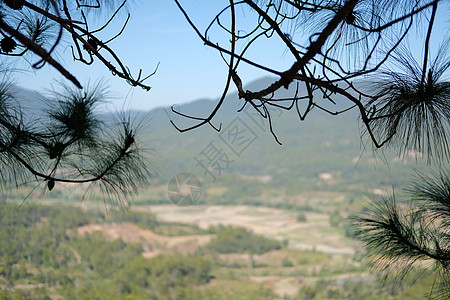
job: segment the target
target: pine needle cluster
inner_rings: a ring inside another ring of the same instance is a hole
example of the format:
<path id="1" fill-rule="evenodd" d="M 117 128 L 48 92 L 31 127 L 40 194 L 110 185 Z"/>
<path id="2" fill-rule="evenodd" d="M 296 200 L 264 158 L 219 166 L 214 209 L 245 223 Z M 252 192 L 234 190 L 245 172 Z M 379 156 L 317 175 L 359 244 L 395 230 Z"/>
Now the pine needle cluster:
<path id="1" fill-rule="evenodd" d="M 385 70 L 378 74 L 375 80 L 374 88 L 377 94 L 372 100 L 367 103 L 367 109 L 372 112 L 370 125 L 381 140 L 389 140 L 390 146 L 401 151 L 412 150 L 423 153 L 431 160 L 438 162 L 449 161 L 450 157 L 449 139 L 450 131 L 450 82 L 444 77 L 450 68 L 450 60 L 448 56 L 449 44 L 447 41 L 439 50 L 434 60 L 432 60 L 428 69 L 424 70 L 407 49 L 401 48 L 393 58 L 394 62 L 393 67 L 401 71 Z"/>
<path id="2" fill-rule="evenodd" d="M 422 267 L 435 269 L 440 275 L 430 295 L 437 299 L 448 299 L 450 295 L 450 178 L 448 170 L 443 170 L 437 174 L 428 175 L 418 174 L 409 188 L 405 191 L 409 201 L 399 201 L 395 195 L 385 196 L 378 198 L 372 197 L 372 205 L 367 212 L 353 217 L 355 232 L 356 236 L 363 242 L 366 254 L 371 260 L 372 266 L 394 286 L 401 285 L 403 279 L 413 268 Z"/>
<path id="3" fill-rule="evenodd" d="M 58 184 L 88 184 L 91 192 L 100 192 L 110 201 L 125 205 L 130 197 L 146 184 L 152 175 L 149 169 L 144 147 L 139 144 L 140 136 L 145 128 L 144 123 L 136 123 L 124 114 L 116 119 L 98 113 L 98 105 L 107 99 L 106 89 L 103 84 L 88 85 L 83 90 L 60 83 L 60 87 L 43 100 L 48 108 L 47 112 L 31 118 L 24 116 L 19 103 L 11 92 L 12 86 L 5 84 L 0 87 L 0 166 L 2 183 L 19 185 L 33 182 L 45 183 L 50 191 Z M 40 101 L 37 99 L 25 99 L 29 101 Z"/>

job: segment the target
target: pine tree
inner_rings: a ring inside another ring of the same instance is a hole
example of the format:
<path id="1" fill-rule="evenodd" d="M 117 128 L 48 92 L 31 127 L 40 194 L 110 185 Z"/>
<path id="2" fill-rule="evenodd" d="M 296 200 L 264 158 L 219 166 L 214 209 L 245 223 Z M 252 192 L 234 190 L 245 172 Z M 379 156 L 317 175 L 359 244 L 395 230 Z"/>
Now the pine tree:
<path id="1" fill-rule="evenodd" d="M 49 191 L 61 184 L 84 184 L 89 186 L 87 191 L 103 194 L 110 201 L 126 205 L 129 196 L 145 185 L 153 173 L 150 172 L 149 153 L 145 154 L 140 135 L 146 122 L 133 120 L 124 114 L 114 119 L 106 118 L 98 113 L 98 106 L 108 99 L 107 87 L 102 83 L 87 84 L 83 87 L 77 77 L 58 60 L 58 51 L 64 42 L 70 43 L 74 60 L 89 65 L 95 60 L 100 62 L 115 75 L 124 79 L 131 85 L 151 90 L 144 82 L 147 78 L 133 77 L 129 70 L 109 46 L 109 42 L 120 36 L 124 28 L 109 40 L 103 41 L 97 38 L 122 11 L 126 10 L 127 1 L 81 1 L 51 0 L 32 1 L 16 0 L 2 0 L 0 4 L 0 51 L 2 74 L 0 89 L 0 180 L 3 187 L 33 183 L 44 184 Z M 46 99 L 17 99 L 16 87 L 12 83 L 16 66 L 28 63 L 38 71 L 45 65 L 49 65 L 57 70 L 66 80 L 59 83 Z M 29 116 L 23 108 L 23 101 L 46 104 L 43 112 Z M 108 16 L 103 26 L 93 29 L 89 22 L 101 15 Z M 125 27 L 130 16 L 128 13 L 123 25 Z"/>

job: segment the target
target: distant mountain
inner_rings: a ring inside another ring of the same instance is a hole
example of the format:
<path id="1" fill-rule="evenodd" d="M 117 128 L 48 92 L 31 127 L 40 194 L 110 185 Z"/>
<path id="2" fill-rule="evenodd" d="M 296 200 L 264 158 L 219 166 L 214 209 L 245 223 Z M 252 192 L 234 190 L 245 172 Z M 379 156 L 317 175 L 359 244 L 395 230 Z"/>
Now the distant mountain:
<path id="1" fill-rule="evenodd" d="M 266 176 L 272 180 L 267 184 L 303 187 L 320 183 L 322 177 L 324 182 L 337 188 L 341 186 L 361 185 L 374 187 L 406 186 L 414 169 L 423 167 L 424 163 L 412 154 L 399 158 L 397 154 L 389 151 L 372 152 L 372 144 L 365 138 L 361 139 L 361 125 L 358 119 L 358 113 L 354 109 L 337 116 L 333 116 L 318 109 L 314 109 L 304 122 L 300 120 L 294 108 L 290 111 L 272 108 L 271 113 L 273 130 L 282 145 L 278 144 L 270 131 L 268 120 L 261 117 L 249 104 L 243 112 L 237 112 L 243 105 L 236 92 L 228 95 L 212 123 L 217 128 L 221 126 L 220 133 L 207 124 L 189 132 L 179 133 L 169 122 L 168 112 L 170 108 L 159 108 L 149 112 L 154 130 L 147 141 L 160 153 L 163 161 L 164 180 L 173 175 L 182 172 L 193 173 L 207 181 L 215 184 L 229 177 L 238 179 L 245 175 L 248 179 L 257 176 Z M 207 117 L 217 103 L 217 99 L 194 101 L 177 107 L 180 112 L 197 117 Z M 320 97 L 321 105 L 332 111 L 342 110 L 349 107 L 353 104 L 342 97 L 335 96 L 334 103 Z M 267 77 L 249 84 L 243 88 L 255 91 L 267 86 L 273 80 Z M 197 120 L 191 120 L 171 114 L 173 121 L 182 128 L 197 124 Z M 292 85 L 288 90 L 281 90 L 275 97 L 290 97 L 296 87 Z"/>
<path id="2" fill-rule="evenodd" d="M 143 119 L 143 123 L 148 125 L 148 129 L 144 134 L 143 146 L 157 152 L 161 174 L 160 183 L 167 182 L 173 176 L 179 173 L 193 173 L 205 182 L 220 184 L 224 180 L 229 183 L 242 178 L 269 178 L 268 184 L 275 187 L 285 185 L 293 189 L 307 188 L 324 183 L 328 188 L 338 189 L 342 186 L 361 185 L 375 187 L 388 186 L 403 186 L 407 184 L 414 169 L 425 165 L 414 155 L 398 158 L 395 154 L 388 151 L 374 155 L 370 142 L 362 143 L 357 111 L 351 110 L 337 116 L 332 116 L 318 109 L 314 109 L 305 121 L 300 120 L 295 110 L 271 109 L 273 130 L 282 145 L 278 144 L 270 131 L 269 123 L 248 104 L 242 112 L 238 113 L 243 103 L 235 92 L 229 94 L 211 123 L 217 128 L 221 128 L 220 133 L 208 124 L 191 131 L 179 133 L 170 122 L 170 118 L 180 129 L 197 124 L 198 120 L 190 120 L 172 113 L 169 107 L 161 107 L 145 112 L 135 111 L 129 112 L 132 118 Z M 182 113 L 203 118 L 207 117 L 219 100 L 200 99 L 174 107 Z M 46 107 L 39 100 L 39 94 L 28 90 L 17 88 L 16 97 L 22 99 L 20 103 L 30 111 L 36 111 Z M 340 110 L 350 106 L 349 100 L 335 96 L 336 105 L 323 98 L 323 105 L 330 110 Z M 256 91 L 268 85 L 273 79 L 264 78 L 247 84 L 243 89 Z M 296 87 L 291 85 L 288 90 L 281 90 L 275 97 L 285 97 L 292 94 Z"/>
<path id="3" fill-rule="evenodd" d="M 23 88 L 13 84 L 10 88 L 11 95 L 14 97 L 14 100 L 17 104 L 23 111 L 25 117 L 29 117 L 32 115 L 42 115 L 43 111 L 49 106 L 43 101 L 44 97 L 39 92 Z"/>

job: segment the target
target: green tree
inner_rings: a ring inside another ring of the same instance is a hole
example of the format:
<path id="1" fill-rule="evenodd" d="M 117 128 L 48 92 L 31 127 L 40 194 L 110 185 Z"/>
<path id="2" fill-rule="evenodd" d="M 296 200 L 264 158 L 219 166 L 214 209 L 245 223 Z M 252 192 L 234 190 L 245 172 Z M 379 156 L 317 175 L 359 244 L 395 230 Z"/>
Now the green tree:
<path id="1" fill-rule="evenodd" d="M 248 230 L 242 227 L 236 227 L 228 226 L 226 227 L 218 228 L 217 236 L 210 241 L 208 248 L 219 253 L 241 253 L 260 254 L 281 248 L 280 242 L 265 237 L 261 235 L 255 234 Z"/>
<path id="2" fill-rule="evenodd" d="M 304 213 L 302 212 L 301 212 L 297 213 L 296 221 L 297 220 L 299 222 L 307 222 L 307 219 Z"/>

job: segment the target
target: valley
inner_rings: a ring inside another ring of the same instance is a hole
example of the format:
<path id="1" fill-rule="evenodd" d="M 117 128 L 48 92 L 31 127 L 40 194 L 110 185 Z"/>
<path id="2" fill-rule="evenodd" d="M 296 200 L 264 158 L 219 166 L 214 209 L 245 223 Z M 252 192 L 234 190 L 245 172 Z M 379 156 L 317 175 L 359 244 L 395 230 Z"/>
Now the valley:
<path id="1" fill-rule="evenodd" d="M 143 135 L 142 146 L 148 150 L 147 157 L 153 176 L 151 184 L 134 197 L 118 203 L 94 187 L 57 184 L 51 192 L 42 181 L 5 189 L 0 204 L 0 299 L 243 299 L 383 299 L 422 299 L 433 282 L 433 273 L 414 270 L 401 287 L 390 289 L 368 266 L 359 242 L 353 238 L 353 226 L 348 217 L 370 207 L 369 197 L 376 199 L 394 193 L 400 197 L 416 171 L 430 170 L 418 152 L 399 155 L 388 150 L 374 151 L 361 134 L 356 115 L 351 111 L 334 118 L 315 110 L 308 121 L 301 122 L 295 114 L 273 110 L 274 132 L 284 145 L 278 145 L 269 130 L 267 120 L 259 119 L 251 111 L 235 114 L 240 105 L 235 94 L 230 94 L 214 122 L 224 125 L 222 134 L 207 126 L 181 135 L 170 125 L 167 110 L 162 108 L 149 112 L 129 112 L 136 118 L 146 120 L 148 127 Z M 175 206 L 169 194 L 169 182 L 179 174 L 190 174 L 198 179 L 195 192 L 183 185 L 182 194 L 195 193 L 195 205 Z M 233 148 L 227 128 L 244 124 L 252 138 Z M 179 107 L 185 112 L 206 114 L 214 101 L 201 100 Z M 222 160 L 207 161 L 206 152 L 217 149 Z M 204 169 L 198 161 L 209 164 Z M 346 103 L 337 103 L 342 109 Z M 256 88 L 262 82 L 254 82 Z"/>

